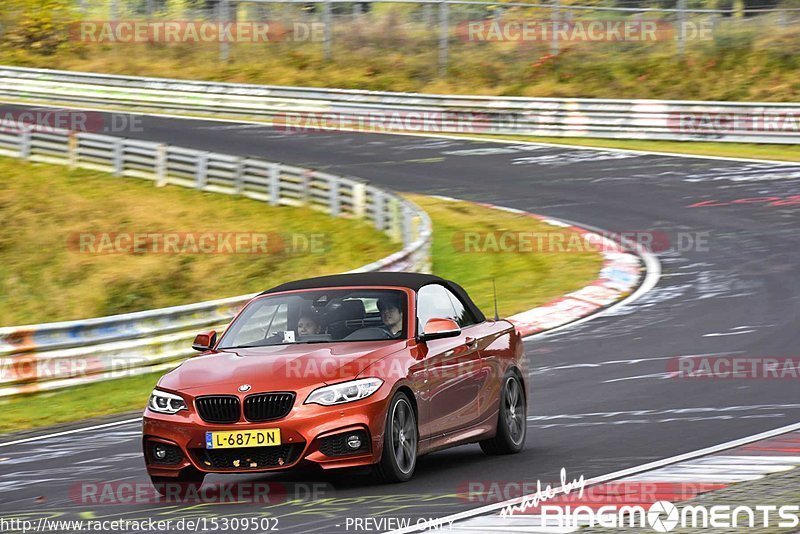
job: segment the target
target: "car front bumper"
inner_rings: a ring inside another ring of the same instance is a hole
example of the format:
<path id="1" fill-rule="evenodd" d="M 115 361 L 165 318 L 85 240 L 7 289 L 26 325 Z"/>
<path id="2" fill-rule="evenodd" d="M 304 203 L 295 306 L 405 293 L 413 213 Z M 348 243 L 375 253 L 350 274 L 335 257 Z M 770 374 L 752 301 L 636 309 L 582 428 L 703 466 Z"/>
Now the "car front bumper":
<path id="1" fill-rule="evenodd" d="M 388 397 L 375 395 L 366 399 L 336 406 L 295 405 L 289 415 L 279 420 L 255 423 L 242 420 L 232 424 L 214 424 L 203 421 L 194 409 L 171 415 L 157 413 L 146 408 L 143 420 L 143 447 L 148 474 L 152 476 L 177 477 L 181 470 L 191 466 L 204 473 L 245 473 L 287 470 L 302 464 L 317 465 L 324 469 L 367 466 L 380 461 Z M 206 449 L 206 431 L 231 431 L 280 428 L 281 445 L 268 447 Z M 354 452 L 335 447 L 334 437 L 362 431 L 366 444 Z M 157 460 L 152 452 L 152 445 L 156 443 L 177 447 L 180 454 L 171 455 L 168 463 Z"/>

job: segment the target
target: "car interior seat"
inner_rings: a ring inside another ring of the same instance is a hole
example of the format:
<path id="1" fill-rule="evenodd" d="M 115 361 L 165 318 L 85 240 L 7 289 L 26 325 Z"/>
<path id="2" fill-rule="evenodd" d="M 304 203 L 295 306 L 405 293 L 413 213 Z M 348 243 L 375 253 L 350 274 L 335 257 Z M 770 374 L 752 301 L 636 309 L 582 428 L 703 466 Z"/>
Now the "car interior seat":
<path id="1" fill-rule="evenodd" d="M 341 305 L 328 320 L 328 333 L 335 339 L 341 339 L 348 335 L 363 325 L 363 320 L 366 314 L 365 307 L 363 301 L 356 299 L 342 301 Z M 348 325 L 348 321 L 358 321 L 358 324 L 352 324 Z"/>

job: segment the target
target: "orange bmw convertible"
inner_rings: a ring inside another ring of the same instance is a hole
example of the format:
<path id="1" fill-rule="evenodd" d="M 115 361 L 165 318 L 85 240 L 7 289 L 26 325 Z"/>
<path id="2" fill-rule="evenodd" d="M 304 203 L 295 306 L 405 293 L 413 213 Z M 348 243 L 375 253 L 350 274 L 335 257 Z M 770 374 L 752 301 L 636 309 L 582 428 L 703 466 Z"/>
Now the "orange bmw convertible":
<path id="1" fill-rule="evenodd" d="M 458 284 L 427 274 L 379 272 L 328 276 L 287 283 L 265 291 L 246 304 L 220 336 L 214 331 L 198 334 L 192 347 L 201 352 L 160 378 L 144 412 L 143 445 L 147 470 L 156 488 L 172 483 L 199 485 L 207 473 L 249 473 L 291 469 L 303 465 L 316 465 L 325 470 L 368 466 L 385 482 L 403 482 L 413 477 L 418 456 L 437 450 L 477 441 L 487 455 L 521 452 L 526 438 L 526 392 L 522 339 L 509 321 L 487 319 Z"/>

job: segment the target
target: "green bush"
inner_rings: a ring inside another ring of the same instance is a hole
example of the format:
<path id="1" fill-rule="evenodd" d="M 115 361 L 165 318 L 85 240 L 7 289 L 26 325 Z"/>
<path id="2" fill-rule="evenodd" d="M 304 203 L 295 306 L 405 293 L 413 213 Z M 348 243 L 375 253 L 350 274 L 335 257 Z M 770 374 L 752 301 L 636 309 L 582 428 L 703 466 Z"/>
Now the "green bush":
<path id="1" fill-rule="evenodd" d="M 3 24 L 6 30 L 3 36 L 3 44 L 9 47 L 20 48 L 46 56 L 54 54 L 66 46 L 69 41 L 69 22 L 71 18 L 74 2 L 67 0 L 3 0 L 2 12 Z"/>
<path id="2" fill-rule="evenodd" d="M 251 83 L 446 93 L 568 97 L 797 101 L 800 96 L 800 31 L 777 15 L 753 17 L 717 17 L 711 40 L 688 40 L 682 56 L 675 41 L 605 43 L 601 42 L 562 43 L 558 54 L 552 56 L 549 42 L 466 42 L 457 35 L 457 23 L 465 17 L 478 18 L 482 13 L 453 12 L 448 67 L 444 76 L 439 76 L 437 7 L 432 8 L 432 23 L 427 25 L 421 12 L 402 6 L 378 7 L 358 20 L 343 15 L 335 18 L 331 61 L 324 59 L 322 42 L 286 42 L 231 45 L 229 62 L 220 61 L 218 44 L 162 44 L 155 46 L 138 44 L 88 45 L 68 40 L 64 31 L 71 15 L 67 5 L 75 0 L 11 0 L 0 5 L 2 18 L 13 20 L 0 48 L 0 63 L 138 75 L 164 76 Z M 550 10 L 512 8 L 501 16 L 512 19 L 528 18 L 547 19 Z M 167 13 L 179 12 L 188 5 L 176 1 L 165 8 Z M 596 14 L 579 15 L 573 17 L 600 17 Z"/>

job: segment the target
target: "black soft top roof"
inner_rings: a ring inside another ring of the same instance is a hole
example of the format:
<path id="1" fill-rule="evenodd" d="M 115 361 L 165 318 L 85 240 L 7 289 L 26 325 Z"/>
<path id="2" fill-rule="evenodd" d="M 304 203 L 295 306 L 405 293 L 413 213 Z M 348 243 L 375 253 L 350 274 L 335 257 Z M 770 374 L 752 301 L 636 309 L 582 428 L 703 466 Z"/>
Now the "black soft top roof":
<path id="1" fill-rule="evenodd" d="M 463 288 L 455 283 L 437 276 L 423 273 L 403 272 L 366 272 L 323 276 L 299 280 L 282 284 L 262 292 L 261 295 L 280 292 L 309 289 L 332 287 L 361 286 L 392 286 L 408 288 L 417 291 L 425 285 L 434 284 L 443 285 L 452 291 L 472 313 L 478 322 L 485 321 L 485 316 L 474 303 Z"/>

